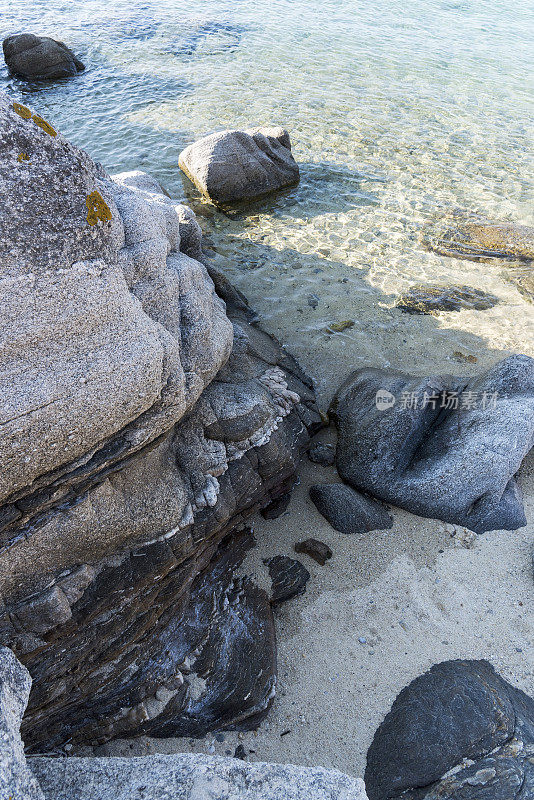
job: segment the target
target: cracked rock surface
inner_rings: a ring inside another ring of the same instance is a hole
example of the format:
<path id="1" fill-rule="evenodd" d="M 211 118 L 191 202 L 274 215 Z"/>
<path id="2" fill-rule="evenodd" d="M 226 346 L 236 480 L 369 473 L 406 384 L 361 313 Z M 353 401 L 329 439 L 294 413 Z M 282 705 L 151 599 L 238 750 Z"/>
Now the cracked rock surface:
<path id="1" fill-rule="evenodd" d="M 2 195 L 0 253 L 3 260 L 0 381 L 4 399 L 0 424 L 0 450 L 3 466 L 0 488 L 0 643 L 10 646 L 32 674 L 33 686 L 23 725 L 24 740 L 33 750 L 53 749 L 68 740 L 102 742 L 117 735 L 201 735 L 210 729 L 249 727 L 258 723 L 272 701 L 276 679 L 275 645 L 269 599 L 249 580 L 233 576 L 252 539 L 242 531 L 246 516 L 292 488 L 297 461 L 320 423 L 311 384 L 292 357 L 256 325 L 244 298 L 219 274 L 196 259 L 202 254 L 200 230 L 189 210 L 174 204 L 151 177 L 138 171 L 109 177 L 87 154 L 70 144 L 35 112 L 3 94 L 0 98 L 0 152 L 5 165 L 0 177 Z M 239 672 L 234 665 L 244 660 L 248 668 Z"/>

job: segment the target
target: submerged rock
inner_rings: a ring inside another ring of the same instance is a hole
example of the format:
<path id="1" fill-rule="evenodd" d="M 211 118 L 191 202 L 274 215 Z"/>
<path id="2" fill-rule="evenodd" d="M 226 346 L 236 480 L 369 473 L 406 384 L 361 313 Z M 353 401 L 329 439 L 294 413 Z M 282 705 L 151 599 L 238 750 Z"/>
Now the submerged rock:
<path id="1" fill-rule="evenodd" d="M 229 204 L 248 199 L 252 199 L 296 183 L 299 178 L 299 169 L 291 153 L 291 146 L 288 132 L 280 127 L 266 128 L 253 128 L 245 130 L 228 130 L 212 134 L 188 146 L 179 156 L 179 166 L 202 193 L 215 204 Z"/>
<path id="2" fill-rule="evenodd" d="M 5 61 L 11 73 L 27 78 L 48 78 L 53 79 L 74 76 L 85 69 L 84 65 L 64 43 L 48 37 L 42 37 L 32 34 L 24 33 L 7 37 L 3 42 L 3 49 Z"/>
<path id="3" fill-rule="evenodd" d="M 151 177 L 138 171 L 111 177 L 28 108 L 1 95 L 0 100 L 0 153 L 7 167 L 0 176 L 3 267 L 0 382 L 4 399 L 0 446 L 3 468 L 0 484 L 0 644 L 10 645 L 32 674 L 33 685 L 22 734 L 32 750 L 53 749 L 68 740 L 101 742 L 118 735 L 201 735 L 208 730 L 257 726 L 274 695 L 275 647 L 268 595 L 234 574 L 251 540 L 239 531 L 246 516 L 291 489 L 298 459 L 320 424 L 311 383 L 280 345 L 250 321 L 254 318 L 243 297 L 212 269 L 217 291 L 204 265 L 180 250 L 198 253 L 201 243 L 191 215 L 182 214 Z"/>
<path id="4" fill-rule="evenodd" d="M 496 305 L 499 301 L 497 297 L 468 286 L 457 286 L 453 285 L 442 286 L 418 285 L 410 287 L 407 293 L 398 298 L 395 305 L 404 312 L 416 314 L 430 314 L 442 311 L 459 311 L 463 309 L 474 310 L 486 310 Z"/>
<path id="5" fill-rule="evenodd" d="M 495 529 L 515 529 L 526 524 L 520 489 L 515 477 L 524 458 L 534 444 L 534 359 L 520 354 L 506 358 L 477 378 L 415 377 L 391 370 L 365 369 L 353 373 L 339 390 L 331 409 L 338 429 L 337 466 L 341 478 L 355 488 L 419 515 L 461 525 L 479 533 Z"/>
<path id="6" fill-rule="evenodd" d="M 315 485 L 310 488 L 310 497 L 318 510 L 332 526 L 336 530 L 346 534 L 362 533 L 377 530 L 390 529 L 393 524 L 393 520 L 384 507 L 376 501 L 361 494 L 345 484 L 333 484 Z"/>
<path id="7" fill-rule="evenodd" d="M 301 767 L 284 764 L 248 763 L 236 758 L 226 758 L 195 753 L 168 756 L 160 755 L 132 758 L 71 758 L 65 759 L 33 758 L 28 762 L 41 784 L 47 800 L 132 800 L 139 797 L 145 800 L 255 800 L 367 800 L 363 781 L 323 767 Z"/>
<path id="8" fill-rule="evenodd" d="M 424 244 L 431 250 L 445 256 L 481 261 L 525 262 L 521 265 L 508 263 L 504 277 L 512 281 L 523 294 L 530 300 L 534 299 L 534 228 L 509 222 L 500 222 L 459 218 L 440 223 L 429 228 L 423 239 Z"/>
<path id="9" fill-rule="evenodd" d="M 271 601 L 274 606 L 293 598 L 304 593 L 306 589 L 306 584 L 310 577 L 308 570 L 297 560 L 284 556 L 276 556 L 265 562 L 268 564 L 269 573 L 272 582 Z"/>
<path id="10" fill-rule="evenodd" d="M 12 651 L 4 647 L 0 647 L 0 785 L 3 796 L 19 800 L 43 800 L 43 795 L 35 778 L 27 766 L 24 751 L 24 745 L 20 736 L 20 724 L 27 702 L 31 685 L 30 673 L 17 661 Z"/>
<path id="11" fill-rule="evenodd" d="M 433 665 L 430 671 L 417 678 L 398 695 L 390 711 L 378 729 L 368 751 L 365 783 L 369 800 L 475 800 L 525 800 L 534 795 L 534 700 L 501 678 L 487 661 L 456 660 Z"/>
<path id="12" fill-rule="evenodd" d="M 311 538 L 295 544 L 294 547 L 295 552 L 306 554 L 322 566 L 332 557 L 332 551 L 327 544 L 319 540 Z"/>

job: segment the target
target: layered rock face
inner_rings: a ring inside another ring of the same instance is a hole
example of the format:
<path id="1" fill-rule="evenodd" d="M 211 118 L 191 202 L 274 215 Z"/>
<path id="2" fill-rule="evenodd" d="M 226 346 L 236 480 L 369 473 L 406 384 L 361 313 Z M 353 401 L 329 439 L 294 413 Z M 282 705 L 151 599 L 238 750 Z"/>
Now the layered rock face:
<path id="1" fill-rule="evenodd" d="M 10 645 L 32 673 L 34 684 L 23 726 L 23 738 L 31 747 L 46 750 L 70 739 L 101 741 L 118 734 L 201 735 L 212 728 L 252 726 L 265 714 L 274 694 L 276 678 L 274 633 L 269 598 L 249 580 L 233 576 L 253 538 L 248 532 L 237 533 L 247 513 L 289 490 L 297 459 L 319 421 L 311 386 L 292 358 L 254 324 L 244 299 L 214 272 L 218 295 L 204 265 L 182 251 L 200 256 L 200 232 L 190 211 L 174 205 L 151 177 L 139 172 L 110 177 L 30 109 L 3 96 L 0 100 L 0 190 L 5 201 L 0 210 L 3 308 L 0 382 L 4 399 L 0 431 L 1 475 L 0 643 Z"/>

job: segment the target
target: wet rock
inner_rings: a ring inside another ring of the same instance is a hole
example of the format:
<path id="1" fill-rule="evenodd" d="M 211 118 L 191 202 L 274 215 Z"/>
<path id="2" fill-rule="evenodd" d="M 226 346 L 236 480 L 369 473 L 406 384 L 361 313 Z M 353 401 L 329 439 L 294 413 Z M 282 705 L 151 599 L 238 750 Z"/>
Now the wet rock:
<path id="1" fill-rule="evenodd" d="M 317 463 L 323 466 L 330 466 L 334 464 L 335 460 L 335 446 L 331 444 L 325 444 L 320 442 L 316 442 L 310 446 L 307 454 L 310 461 Z"/>
<path id="2" fill-rule="evenodd" d="M 187 147 L 180 155 L 179 166 L 202 193 L 214 203 L 224 205 L 261 196 L 297 182 L 299 178 L 299 169 L 291 153 L 289 133 L 280 127 L 267 128 L 253 128 L 245 130 L 229 130 L 209 135 Z"/>
<path id="3" fill-rule="evenodd" d="M 181 250 L 182 243 L 191 253 L 196 230 L 188 213 L 184 220 L 153 178 L 137 171 L 111 177 L 29 108 L 0 95 L 0 152 L 7 167 L 0 175 L 2 237 L 0 251 L 3 266 L 0 382 L 4 403 L 0 447 L 3 468 L 0 483 L 0 644 L 10 645 L 29 670 L 34 680 L 21 734 L 32 751 L 53 750 L 68 741 L 101 743 L 117 735 L 202 735 L 208 730 L 255 727 L 267 710 L 274 694 L 275 648 L 269 597 L 250 581 L 235 576 L 245 548 L 241 531 L 246 517 L 292 489 L 297 461 L 321 424 L 311 384 L 292 357 L 257 325 L 244 297 L 221 276 Z"/>
<path id="4" fill-rule="evenodd" d="M 294 545 L 295 552 L 300 553 L 304 553 L 313 559 L 322 566 L 324 566 L 327 560 L 332 557 L 332 551 L 328 545 L 321 541 L 313 538 L 310 538 Z"/>
<path id="5" fill-rule="evenodd" d="M 361 494 L 345 484 L 333 484 L 315 485 L 310 488 L 310 497 L 320 513 L 324 516 L 334 529 L 346 534 L 360 533 L 391 528 L 393 524 L 392 518 L 381 504 Z"/>
<path id="6" fill-rule="evenodd" d="M 291 493 L 287 492 L 273 500 L 264 508 L 260 512 L 265 519 L 275 519 L 282 515 L 288 508 L 291 498 Z"/>
<path id="7" fill-rule="evenodd" d="M 464 800 L 503 800 L 529 798 L 534 790 L 534 700 L 501 678 L 487 661 L 456 660 L 433 665 L 430 671 L 417 678 L 398 695 L 389 713 L 377 731 L 368 752 L 365 780 L 369 800 L 455 800 L 460 797 Z"/>
<path id="8" fill-rule="evenodd" d="M 31 685 L 31 679 L 29 673 L 17 660 L 12 651 L 4 647 L 0 647 L 0 785 L 3 795 L 18 800 L 43 800 L 43 795 L 36 780 L 26 764 L 24 746 L 19 732 L 20 724 L 27 702 Z"/>
<path id="9" fill-rule="evenodd" d="M 268 565 L 269 573 L 272 582 L 271 597 L 271 602 L 275 606 L 304 593 L 306 589 L 306 584 L 310 577 L 308 570 L 297 560 L 284 556 L 277 556 L 265 561 Z"/>
<path id="10" fill-rule="evenodd" d="M 468 286 L 457 286 L 453 285 L 443 286 L 418 285 L 410 288 L 406 294 L 398 298 L 395 305 L 405 312 L 415 314 L 431 314 L 441 311 L 459 311 L 463 309 L 474 310 L 486 310 L 491 308 L 499 302 L 497 297 Z"/>
<path id="11" fill-rule="evenodd" d="M 53 79 L 74 76 L 85 69 L 84 65 L 65 44 L 48 37 L 42 37 L 26 33 L 6 37 L 3 42 L 4 59 L 11 73 L 27 78 L 46 78 Z"/>
<path id="12" fill-rule="evenodd" d="M 524 458 L 534 444 L 534 359 L 514 354 L 476 378 L 416 377 L 390 370 L 366 369 L 355 372 L 339 390 L 331 409 L 339 432 L 336 461 L 340 476 L 353 487 L 416 514 L 463 526 L 478 533 L 495 529 L 513 530 L 526 524 L 520 489 L 515 477 Z"/>
<path id="13" fill-rule="evenodd" d="M 34 758 L 30 760 L 31 767 L 41 784 L 47 800 L 130 800 L 141 797 L 145 800 L 239 800 L 367 800 L 363 781 L 323 767 L 299 767 L 290 765 L 242 762 L 238 759 L 196 754 L 160 755 L 132 758 L 70 758 L 66 759 Z"/>
<path id="14" fill-rule="evenodd" d="M 423 240 L 428 248 L 442 255 L 479 261 L 524 262 L 522 266 L 508 264 L 504 276 L 513 282 L 522 293 L 530 300 L 534 299 L 534 273 L 532 263 L 534 259 L 534 228 L 507 222 L 465 219 L 458 218 L 439 223 L 429 229 L 425 235 Z"/>

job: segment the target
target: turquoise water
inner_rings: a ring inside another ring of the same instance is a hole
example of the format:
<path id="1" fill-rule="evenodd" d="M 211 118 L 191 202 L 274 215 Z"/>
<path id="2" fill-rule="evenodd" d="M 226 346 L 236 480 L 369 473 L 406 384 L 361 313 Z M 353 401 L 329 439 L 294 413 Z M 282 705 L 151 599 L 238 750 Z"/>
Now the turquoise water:
<path id="1" fill-rule="evenodd" d="M 342 1 L 278 0 L 265 4 L 242 0 L 160 0 L 156 3 L 92 0 L 12 2 L 0 8 L 2 34 L 30 31 L 64 40 L 88 66 L 78 78 L 31 86 L 0 69 L 0 87 L 25 101 L 112 172 L 140 168 L 155 175 L 173 196 L 187 199 L 199 213 L 208 244 L 216 251 L 218 263 L 249 297 L 269 329 L 298 354 L 326 399 L 348 370 L 365 364 L 462 372 L 468 369 L 457 354 L 476 356 L 481 367 L 512 351 L 534 352 L 534 309 L 505 277 L 502 267 L 441 257 L 426 251 L 420 241 L 426 225 L 452 212 L 478 213 L 483 217 L 533 224 L 534 158 L 534 6 L 531 1 L 469 0 Z M 302 177 L 298 188 L 231 214 L 222 214 L 203 203 L 177 167 L 179 152 L 192 140 L 219 128 L 279 123 L 288 128 Z M 488 312 L 442 313 L 439 318 L 411 317 L 392 307 L 397 295 L 411 284 L 429 281 L 469 284 L 497 295 L 501 302 Z M 351 320 L 355 324 L 341 333 L 327 333 L 329 322 Z"/>

